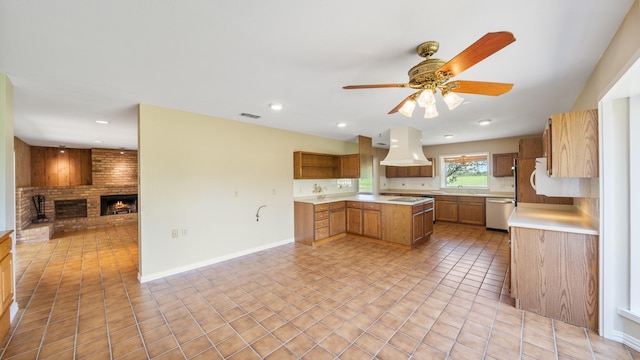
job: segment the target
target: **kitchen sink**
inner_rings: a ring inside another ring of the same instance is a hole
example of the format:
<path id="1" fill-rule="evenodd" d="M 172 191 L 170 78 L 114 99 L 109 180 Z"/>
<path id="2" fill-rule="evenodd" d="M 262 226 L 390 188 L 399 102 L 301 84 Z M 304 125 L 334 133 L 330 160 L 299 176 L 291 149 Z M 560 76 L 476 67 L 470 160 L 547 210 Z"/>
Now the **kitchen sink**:
<path id="1" fill-rule="evenodd" d="M 424 200 L 424 198 L 414 197 L 401 197 L 397 198 L 394 198 L 389 200 L 389 201 L 406 202 L 415 202 L 420 200 Z"/>

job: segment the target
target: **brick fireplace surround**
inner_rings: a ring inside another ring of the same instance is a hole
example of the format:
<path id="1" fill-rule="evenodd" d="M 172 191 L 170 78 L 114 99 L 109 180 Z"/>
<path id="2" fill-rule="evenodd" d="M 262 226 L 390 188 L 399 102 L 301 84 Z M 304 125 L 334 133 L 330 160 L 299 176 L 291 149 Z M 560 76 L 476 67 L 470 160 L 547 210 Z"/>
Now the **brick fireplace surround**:
<path id="1" fill-rule="evenodd" d="M 31 186 L 30 176 L 31 170 L 31 146 L 16 138 L 16 173 L 17 177 L 16 200 L 16 242 L 21 243 L 49 240 L 54 233 L 66 232 L 113 225 L 128 224 L 137 222 L 138 214 L 134 213 L 100 216 L 101 205 L 100 200 L 101 195 L 138 194 L 138 178 L 137 151 L 125 150 L 122 155 L 120 150 L 91 148 L 91 185 L 47 186 Z M 87 205 L 87 216 L 62 219 L 55 219 L 55 201 L 86 199 Z M 32 224 L 32 219 L 36 218 L 37 213 L 32 201 L 33 195 L 45 195 L 45 212 L 48 222 L 36 224 Z"/>

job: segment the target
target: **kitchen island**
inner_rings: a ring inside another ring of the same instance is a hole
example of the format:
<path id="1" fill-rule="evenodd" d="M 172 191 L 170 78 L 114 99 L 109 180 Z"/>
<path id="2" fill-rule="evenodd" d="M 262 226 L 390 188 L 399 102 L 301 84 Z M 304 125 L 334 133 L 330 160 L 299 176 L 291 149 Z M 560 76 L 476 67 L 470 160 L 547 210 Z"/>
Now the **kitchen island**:
<path id="1" fill-rule="evenodd" d="M 509 219 L 511 238 L 510 291 L 517 307 L 540 315 L 597 331 L 598 327 L 598 252 L 599 232 L 596 220 L 582 213 L 570 205 L 556 205 L 519 203 Z"/>
<path id="2" fill-rule="evenodd" d="M 433 231 L 433 199 L 429 198 L 370 195 L 359 194 L 346 196 L 295 198 L 294 203 L 294 233 L 296 242 L 313 246 L 347 236 L 351 236 L 409 248 L 417 246 L 427 241 Z"/>

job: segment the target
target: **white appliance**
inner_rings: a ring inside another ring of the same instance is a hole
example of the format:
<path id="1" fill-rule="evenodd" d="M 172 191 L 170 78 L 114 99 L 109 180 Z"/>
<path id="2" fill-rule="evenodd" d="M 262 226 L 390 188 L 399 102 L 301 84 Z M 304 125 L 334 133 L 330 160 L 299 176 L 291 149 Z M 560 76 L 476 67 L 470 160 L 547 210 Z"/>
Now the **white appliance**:
<path id="1" fill-rule="evenodd" d="M 547 158 L 536 158 L 536 167 L 530 177 L 530 181 L 531 185 L 538 195 L 554 196 L 559 197 L 588 197 L 592 194 L 590 193 L 591 185 L 590 179 L 582 178 L 554 178 L 549 176 L 547 172 Z"/>
<path id="2" fill-rule="evenodd" d="M 508 220 L 515 206 L 513 199 L 507 198 L 486 198 L 486 228 L 489 229 L 508 230 Z"/>

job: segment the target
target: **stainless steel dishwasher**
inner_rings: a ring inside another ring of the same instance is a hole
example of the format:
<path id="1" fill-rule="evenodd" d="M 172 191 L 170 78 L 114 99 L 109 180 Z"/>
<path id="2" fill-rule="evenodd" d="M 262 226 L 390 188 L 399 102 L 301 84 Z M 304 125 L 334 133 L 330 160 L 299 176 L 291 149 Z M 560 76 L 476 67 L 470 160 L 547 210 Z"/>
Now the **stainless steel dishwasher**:
<path id="1" fill-rule="evenodd" d="M 508 231 L 508 220 L 514 208 L 514 203 L 513 199 L 507 198 L 486 198 L 486 229 L 495 229 Z"/>

